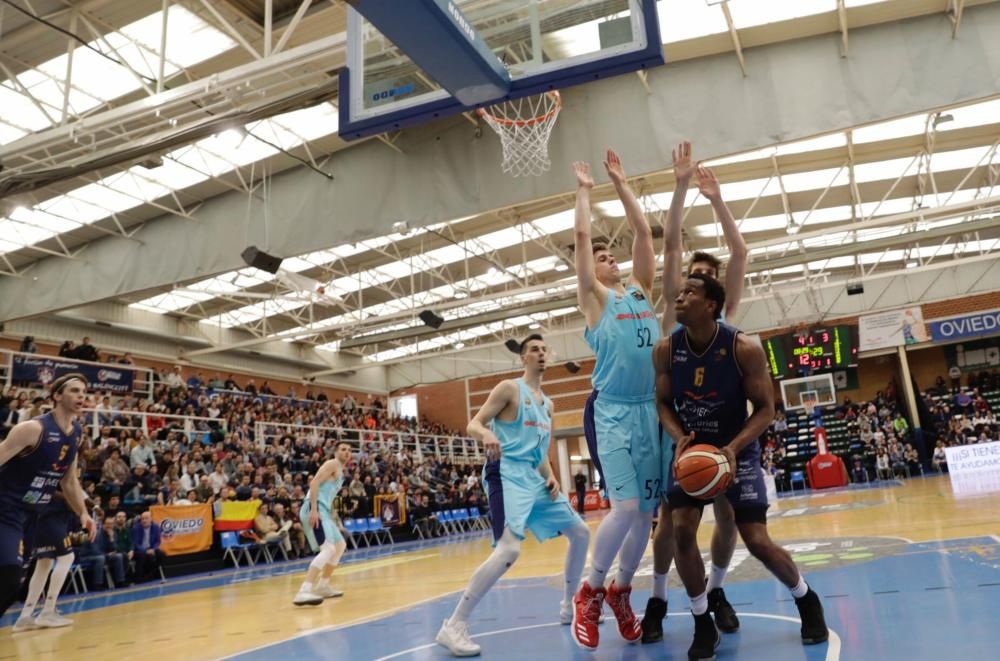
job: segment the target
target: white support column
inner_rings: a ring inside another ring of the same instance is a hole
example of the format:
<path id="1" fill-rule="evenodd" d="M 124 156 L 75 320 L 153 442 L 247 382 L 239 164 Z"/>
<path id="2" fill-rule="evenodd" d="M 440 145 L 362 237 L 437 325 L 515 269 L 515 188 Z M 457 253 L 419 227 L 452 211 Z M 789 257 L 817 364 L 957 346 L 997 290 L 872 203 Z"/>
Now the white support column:
<path id="1" fill-rule="evenodd" d="M 901 384 L 903 389 L 907 408 L 912 425 L 914 429 L 919 429 L 920 425 L 919 414 L 916 401 L 916 395 L 912 386 L 912 381 L 911 374 L 908 362 L 908 357 L 904 347 L 900 346 L 897 350 L 900 364 L 900 373 L 903 383 Z"/>
<path id="2" fill-rule="evenodd" d="M 558 459 L 560 478 L 560 484 L 562 492 L 568 496 L 572 480 L 570 471 L 569 456 L 567 446 L 566 438 L 556 438 L 557 446 Z"/>
<path id="3" fill-rule="evenodd" d="M 170 0 L 162 0 L 162 10 L 161 35 L 159 53 L 159 64 L 156 90 L 157 94 L 163 91 L 164 83 L 166 56 L 167 40 L 168 18 Z"/>

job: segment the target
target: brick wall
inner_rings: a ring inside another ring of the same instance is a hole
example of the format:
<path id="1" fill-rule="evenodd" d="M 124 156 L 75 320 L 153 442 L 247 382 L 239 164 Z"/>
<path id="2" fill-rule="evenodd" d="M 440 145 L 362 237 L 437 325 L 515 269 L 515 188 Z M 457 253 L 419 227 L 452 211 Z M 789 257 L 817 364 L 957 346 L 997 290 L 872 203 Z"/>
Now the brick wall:
<path id="1" fill-rule="evenodd" d="M 420 386 L 392 392 L 392 397 L 415 394 L 417 398 L 417 404 L 419 415 L 425 420 L 445 425 L 446 427 L 464 432 L 469 420 L 464 379 L 447 382 Z"/>

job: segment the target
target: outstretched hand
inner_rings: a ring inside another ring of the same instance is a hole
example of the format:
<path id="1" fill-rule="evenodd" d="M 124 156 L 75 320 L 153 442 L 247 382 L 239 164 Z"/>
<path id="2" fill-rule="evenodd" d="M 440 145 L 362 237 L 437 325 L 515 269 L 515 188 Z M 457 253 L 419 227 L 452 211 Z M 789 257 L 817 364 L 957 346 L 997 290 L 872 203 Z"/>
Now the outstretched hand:
<path id="1" fill-rule="evenodd" d="M 689 181 L 696 171 L 697 166 L 692 159 L 692 146 L 690 141 L 684 141 L 677 146 L 672 152 L 672 159 L 674 172 L 676 181 Z"/>
<path id="2" fill-rule="evenodd" d="M 608 149 L 606 159 L 604 165 L 609 176 L 612 181 L 616 186 L 624 184 L 626 179 L 622 162 L 619 156 L 612 149 Z"/>
<path id="3" fill-rule="evenodd" d="M 579 161 L 573 162 L 573 169 L 576 176 L 578 187 L 582 188 L 591 189 L 595 183 L 590 172 L 590 167 L 587 162 Z"/>
<path id="4" fill-rule="evenodd" d="M 721 198 L 721 188 L 718 180 L 713 171 L 699 165 L 697 168 L 697 183 L 700 193 L 705 197 L 711 201 Z"/>

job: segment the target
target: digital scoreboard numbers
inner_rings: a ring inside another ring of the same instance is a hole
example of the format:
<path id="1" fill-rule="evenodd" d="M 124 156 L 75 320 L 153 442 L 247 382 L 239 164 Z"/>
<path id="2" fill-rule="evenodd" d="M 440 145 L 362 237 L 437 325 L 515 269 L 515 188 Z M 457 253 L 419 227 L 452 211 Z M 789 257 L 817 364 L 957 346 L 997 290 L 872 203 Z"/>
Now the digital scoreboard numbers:
<path id="1" fill-rule="evenodd" d="M 803 333 L 782 335 L 766 339 L 762 342 L 772 376 L 776 378 L 787 378 L 820 372 L 840 370 L 857 365 L 857 330 L 855 326 L 839 325 L 823 328 L 815 328 Z"/>

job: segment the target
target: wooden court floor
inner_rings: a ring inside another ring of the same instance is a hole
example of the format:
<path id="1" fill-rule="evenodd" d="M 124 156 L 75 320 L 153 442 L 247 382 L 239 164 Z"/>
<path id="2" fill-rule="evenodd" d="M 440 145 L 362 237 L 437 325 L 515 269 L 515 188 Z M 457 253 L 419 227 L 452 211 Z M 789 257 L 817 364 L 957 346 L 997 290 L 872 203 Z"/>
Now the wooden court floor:
<path id="1" fill-rule="evenodd" d="M 440 545 L 428 545 L 382 557 L 352 561 L 338 569 L 334 582 L 346 595 L 313 608 L 295 608 L 290 602 L 303 576 L 305 564 L 285 565 L 269 572 L 227 571 L 212 577 L 198 577 L 59 602 L 61 611 L 76 621 L 71 628 L 11 634 L 12 615 L 5 616 L 0 633 L 0 659 L 137 659 L 141 658 L 216 659 L 307 634 L 325 627 L 359 624 L 418 607 L 460 589 L 490 550 L 489 538 L 481 533 Z M 774 539 L 790 543 L 808 576 L 824 572 L 839 557 L 862 560 L 866 553 L 845 553 L 843 549 L 884 545 L 883 553 L 906 553 L 906 544 L 989 537 L 1000 541 L 1000 493 L 981 493 L 958 497 L 947 477 L 916 478 L 894 486 L 829 492 L 779 499 L 769 523 Z M 507 579 L 546 578 L 561 573 L 566 542 L 559 539 L 540 544 L 529 538 Z M 732 571 L 730 583 L 763 578 L 759 564 L 737 551 L 740 568 Z M 638 592 L 649 587 L 651 546 L 636 580 L 635 608 L 641 609 L 647 595 Z M 374 658 L 361 649 L 332 651 L 323 658 Z M 671 611 L 687 608 L 686 597 L 671 588 Z M 555 580 L 551 581 L 553 620 L 556 614 L 559 591 Z M 699 535 L 706 551 L 712 524 L 704 524 Z M 600 516 L 590 516 L 588 523 L 595 527 Z M 426 632 L 413 638 L 426 643 Z"/>

